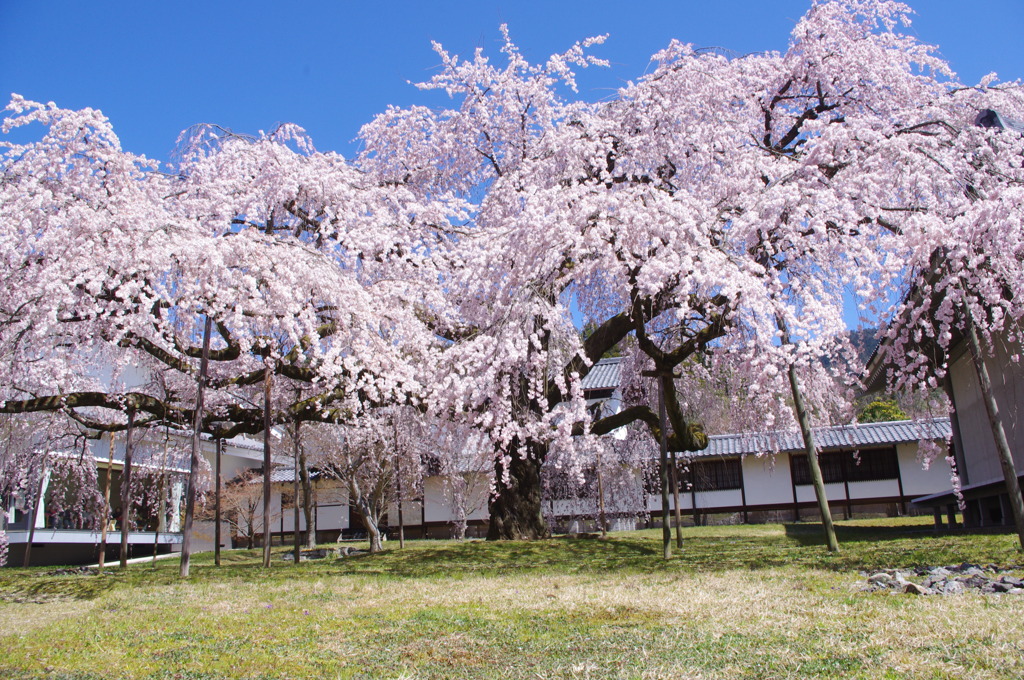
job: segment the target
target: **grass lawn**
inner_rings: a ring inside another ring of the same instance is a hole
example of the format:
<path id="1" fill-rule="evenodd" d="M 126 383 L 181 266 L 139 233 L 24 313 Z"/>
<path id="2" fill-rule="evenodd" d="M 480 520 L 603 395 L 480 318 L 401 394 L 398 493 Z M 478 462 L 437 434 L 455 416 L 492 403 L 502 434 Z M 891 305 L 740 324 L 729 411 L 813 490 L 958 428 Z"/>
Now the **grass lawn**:
<path id="1" fill-rule="evenodd" d="M 926 519 L 839 522 L 842 554 L 829 555 L 820 544 L 818 524 L 689 528 L 684 531 L 685 549 L 668 563 L 660 558 L 660 531 L 614 534 L 608 540 L 558 539 L 529 543 L 408 542 L 404 551 L 391 544 L 384 554 L 261 568 L 257 552 L 229 552 L 218 570 L 206 554 L 194 559 L 191 579 L 179 581 L 175 559 L 100 576 L 48 576 L 49 568 L 0 570 L 0 678 L 20 679 L 393 678 L 960 678 L 1024 678 L 1024 596 L 967 594 L 947 597 L 860 592 L 860 570 L 973 562 L 1018 565 L 1024 561 L 1010 534 L 934 536 Z"/>

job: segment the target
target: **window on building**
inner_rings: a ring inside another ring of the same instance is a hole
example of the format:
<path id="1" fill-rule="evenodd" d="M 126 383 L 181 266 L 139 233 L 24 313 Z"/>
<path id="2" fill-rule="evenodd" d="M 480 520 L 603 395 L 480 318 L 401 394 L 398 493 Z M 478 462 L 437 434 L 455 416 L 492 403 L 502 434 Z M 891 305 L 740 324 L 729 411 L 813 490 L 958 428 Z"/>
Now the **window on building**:
<path id="1" fill-rule="evenodd" d="M 837 483 L 861 481 L 873 481 L 897 479 L 899 475 L 898 460 L 895 447 L 882 448 L 857 451 L 828 451 L 819 454 L 819 463 L 824 483 Z M 792 460 L 794 480 L 797 485 L 808 485 L 812 483 L 807 455 L 793 455 Z"/>
<path id="2" fill-rule="evenodd" d="M 691 463 L 688 470 L 680 470 L 680 490 L 688 489 L 690 484 L 694 485 L 696 491 L 700 492 L 738 489 L 742 488 L 742 472 L 740 459 L 735 458 L 720 460 L 702 460 Z"/>
<path id="3" fill-rule="evenodd" d="M 677 477 L 680 493 L 689 493 L 693 483 L 695 491 L 700 492 L 740 489 L 742 485 L 742 462 L 737 458 L 720 460 L 700 460 L 686 464 L 681 461 L 677 463 Z M 660 493 L 659 467 L 656 462 L 644 470 L 644 489 L 647 494 L 655 495 Z"/>

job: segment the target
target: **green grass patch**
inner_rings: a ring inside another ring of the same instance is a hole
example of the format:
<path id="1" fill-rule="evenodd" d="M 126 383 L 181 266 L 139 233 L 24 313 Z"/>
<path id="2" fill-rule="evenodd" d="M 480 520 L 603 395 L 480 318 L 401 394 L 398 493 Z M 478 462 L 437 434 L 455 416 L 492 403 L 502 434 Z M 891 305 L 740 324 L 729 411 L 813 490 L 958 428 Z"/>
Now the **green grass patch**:
<path id="1" fill-rule="evenodd" d="M 1004 596 L 917 597 L 859 591 L 860 570 L 973 562 L 1015 565 L 1023 561 L 1010 534 L 933 535 L 927 519 L 839 522 L 840 555 L 829 554 L 821 544 L 820 526 L 810 524 L 686 528 L 683 548 L 670 560 L 661 559 L 660 531 L 613 534 L 606 540 L 561 538 L 525 543 L 410 541 L 403 551 L 392 545 L 383 554 L 261 567 L 259 551 L 229 551 L 218 569 L 209 555 L 195 556 L 189 580 L 177 578 L 178 562 L 166 560 L 99 575 L 50 575 L 51 568 L 0 570 L 0 677 L 21 679 L 294 678 L 1010 678 L 1024 677 L 1024 597 Z"/>

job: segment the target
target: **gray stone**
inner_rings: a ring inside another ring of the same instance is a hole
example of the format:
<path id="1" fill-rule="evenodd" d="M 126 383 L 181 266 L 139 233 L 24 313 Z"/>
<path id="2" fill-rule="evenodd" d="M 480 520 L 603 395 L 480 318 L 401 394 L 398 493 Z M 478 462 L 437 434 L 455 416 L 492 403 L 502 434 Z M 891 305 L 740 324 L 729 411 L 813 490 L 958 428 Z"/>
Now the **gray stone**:
<path id="1" fill-rule="evenodd" d="M 909 582 L 904 586 L 903 592 L 907 594 L 918 595 L 928 595 L 935 593 L 930 589 L 915 583 Z"/>
<path id="2" fill-rule="evenodd" d="M 963 593 L 965 590 L 963 583 L 955 580 L 945 581 L 940 590 L 945 595 L 955 595 Z"/>

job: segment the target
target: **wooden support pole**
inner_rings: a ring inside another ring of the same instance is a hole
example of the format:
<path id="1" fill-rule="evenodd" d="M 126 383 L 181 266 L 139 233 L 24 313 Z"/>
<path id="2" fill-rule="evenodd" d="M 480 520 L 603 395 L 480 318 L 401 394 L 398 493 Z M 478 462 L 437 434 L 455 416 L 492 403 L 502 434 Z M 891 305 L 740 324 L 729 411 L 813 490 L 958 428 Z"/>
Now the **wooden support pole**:
<path id="1" fill-rule="evenodd" d="M 131 491 L 133 446 L 132 442 L 135 413 L 134 407 L 128 406 L 128 420 L 126 434 L 125 458 L 121 486 L 121 498 L 122 506 L 121 511 L 120 556 L 120 569 L 127 569 L 129 539 L 131 520 L 131 504 L 132 500 Z"/>
<path id="2" fill-rule="evenodd" d="M 671 467 L 670 472 L 670 482 L 673 495 L 676 547 L 681 550 L 683 546 L 681 527 L 681 516 L 678 483 L 676 452 L 672 450 L 670 462 Z"/>
<path id="3" fill-rule="evenodd" d="M 211 316 L 207 313 L 204 328 L 203 345 L 197 389 L 196 406 L 194 416 L 190 463 L 186 494 L 186 506 L 182 550 L 179 571 L 180 577 L 184 578 L 189 577 L 194 515 L 198 485 L 198 477 L 203 411 L 204 390 L 207 378 L 212 320 Z"/>
<path id="4" fill-rule="evenodd" d="M 300 454 L 300 433 L 299 429 L 300 425 L 300 421 L 296 419 L 294 424 L 293 437 L 293 536 L 294 556 L 295 564 L 298 565 L 301 560 L 301 554 L 302 538 L 300 530 L 300 506 L 299 502 L 300 492 Z"/>
<path id="5" fill-rule="evenodd" d="M 809 415 L 799 383 L 795 363 L 789 363 L 788 368 L 788 375 L 797 416 L 804 442 L 812 481 L 815 490 L 827 545 L 829 552 L 838 552 L 839 548 L 837 540 L 818 459 L 818 453 L 813 432 L 810 423 Z M 777 319 L 778 327 L 782 335 L 781 341 L 784 346 L 791 345 L 787 327 L 780 315 Z"/>
<path id="6" fill-rule="evenodd" d="M 168 465 L 169 423 L 165 423 L 165 435 L 162 448 L 161 463 L 159 471 L 157 510 L 156 524 L 154 528 L 154 538 L 153 547 L 152 564 L 155 568 L 157 559 L 159 547 L 159 537 L 164 526 L 166 511 L 165 501 L 166 485 L 166 469 Z"/>
<path id="7" fill-rule="evenodd" d="M 43 458 L 40 463 L 39 476 L 28 519 L 28 538 L 25 547 L 23 566 L 27 568 L 31 563 L 31 554 L 32 544 L 34 540 L 37 517 L 41 503 L 44 485 L 47 472 L 46 467 L 46 454 L 43 454 Z"/>
<path id="8" fill-rule="evenodd" d="M 1018 550 L 1024 550 L 1024 504 L 1012 454 L 1004 428 L 998 405 L 995 399 L 989 374 L 984 361 L 985 354 L 972 316 L 969 309 L 966 314 L 967 328 L 967 336 L 982 395 L 1002 470 L 1007 493 L 1018 537 Z"/>
<path id="9" fill-rule="evenodd" d="M 267 568 L 271 567 L 271 541 L 272 537 L 271 518 L 271 475 L 272 471 L 271 440 L 272 418 L 271 409 L 272 375 L 271 366 L 267 363 L 264 370 L 264 407 L 263 411 L 264 427 L 263 437 L 264 441 L 263 477 L 263 566 Z"/>
<path id="10" fill-rule="evenodd" d="M 602 469 L 602 458 L 599 447 L 596 459 L 596 475 L 598 487 L 598 518 L 601 530 L 602 537 L 607 537 L 608 526 L 605 505 Z"/>
<path id="11" fill-rule="evenodd" d="M 223 448 L 224 444 L 223 439 L 218 438 L 215 443 L 215 557 L 215 566 L 221 566 L 222 518 L 222 462 Z"/>
<path id="12" fill-rule="evenodd" d="M 666 560 L 671 558 L 671 536 L 669 502 L 668 448 L 667 443 L 667 415 L 665 399 L 665 382 L 669 377 L 663 372 L 658 372 L 659 396 L 660 448 L 660 456 L 659 477 L 661 492 L 662 509 L 661 513 L 662 523 L 663 556 Z"/>
<path id="13" fill-rule="evenodd" d="M 115 438 L 112 431 L 109 435 L 109 448 L 108 461 L 104 486 L 104 501 L 102 517 L 101 536 L 98 559 L 98 570 L 97 575 L 101 574 L 105 564 L 105 558 L 107 546 L 107 537 L 108 527 L 111 516 L 110 499 L 112 479 L 112 469 L 115 446 Z"/>

